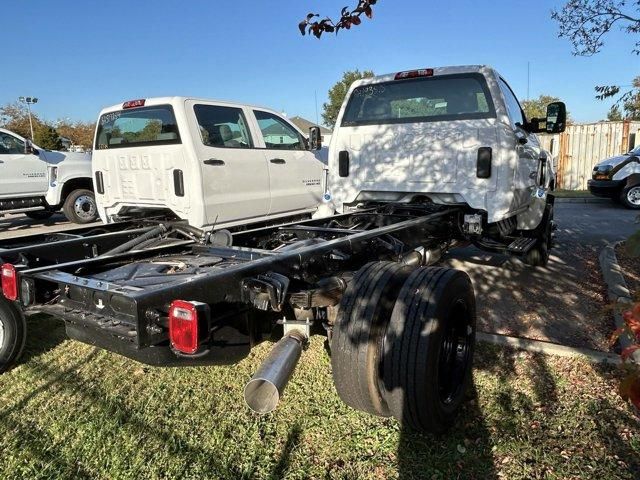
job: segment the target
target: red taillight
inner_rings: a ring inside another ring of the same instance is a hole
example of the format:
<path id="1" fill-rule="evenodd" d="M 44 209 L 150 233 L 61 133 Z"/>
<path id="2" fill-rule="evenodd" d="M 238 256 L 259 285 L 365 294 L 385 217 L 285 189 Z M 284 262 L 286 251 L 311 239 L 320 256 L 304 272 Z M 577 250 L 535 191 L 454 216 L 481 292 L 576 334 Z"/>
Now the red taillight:
<path id="1" fill-rule="evenodd" d="M 180 300 L 176 300 L 171 303 L 169 311 L 169 334 L 172 347 L 181 352 L 187 354 L 194 354 L 198 349 L 198 339 L 199 335 L 197 306 L 192 303 Z"/>
<path id="2" fill-rule="evenodd" d="M 144 106 L 145 104 L 145 99 L 136 99 L 138 100 L 133 100 L 124 102 L 122 108 L 125 109 L 140 107 Z"/>
<path id="3" fill-rule="evenodd" d="M 430 77 L 434 75 L 434 70 L 430 68 L 428 69 L 423 69 L 407 71 L 400 72 L 395 75 L 395 80 L 399 80 L 406 79 L 421 77 Z"/>
<path id="4" fill-rule="evenodd" d="M 12 264 L 7 263 L 2 265 L 1 270 L 1 278 L 2 290 L 5 297 L 9 300 L 13 301 L 17 300 L 18 294 L 17 280 L 17 276 L 15 268 Z"/>

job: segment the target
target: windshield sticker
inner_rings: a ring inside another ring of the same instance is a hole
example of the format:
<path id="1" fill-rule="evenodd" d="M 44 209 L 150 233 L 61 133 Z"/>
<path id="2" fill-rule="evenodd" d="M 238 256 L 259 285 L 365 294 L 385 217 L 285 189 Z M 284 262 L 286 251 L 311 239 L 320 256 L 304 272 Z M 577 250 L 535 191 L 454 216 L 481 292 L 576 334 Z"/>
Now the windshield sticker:
<path id="1" fill-rule="evenodd" d="M 100 120 L 101 125 L 105 125 L 105 124 L 113 122 L 119 118 L 123 112 L 119 111 L 118 112 L 114 112 L 103 115 Z"/>

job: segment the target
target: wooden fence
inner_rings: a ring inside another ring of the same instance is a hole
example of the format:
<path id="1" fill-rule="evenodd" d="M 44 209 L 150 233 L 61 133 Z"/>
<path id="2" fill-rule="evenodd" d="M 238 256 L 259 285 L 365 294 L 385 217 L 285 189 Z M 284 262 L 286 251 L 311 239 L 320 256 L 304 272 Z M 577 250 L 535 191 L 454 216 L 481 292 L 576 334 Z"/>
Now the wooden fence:
<path id="1" fill-rule="evenodd" d="M 558 188 L 570 190 L 585 190 L 595 164 L 606 158 L 627 152 L 640 144 L 640 120 L 569 125 L 564 133 L 555 135 L 539 135 L 543 147 L 552 153 L 556 160 L 558 176 Z"/>

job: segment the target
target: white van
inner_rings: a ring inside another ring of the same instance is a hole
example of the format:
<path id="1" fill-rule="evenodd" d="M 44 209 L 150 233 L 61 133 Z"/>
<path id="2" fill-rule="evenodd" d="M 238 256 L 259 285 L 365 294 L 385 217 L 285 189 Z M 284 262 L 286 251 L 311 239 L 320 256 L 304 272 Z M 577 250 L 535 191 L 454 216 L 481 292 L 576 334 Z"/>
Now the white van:
<path id="1" fill-rule="evenodd" d="M 164 97 L 129 101 L 102 110 L 97 123 L 93 156 L 93 166 L 99 214 L 104 222 L 109 223 L 126 218 L 170 213 L 198 228 L 222 228 L 301 214 L 313 214 L 322 200 L 325 167 L 310 148 L 308 139 L 299 129 L 278 113 L 270 109 L 242 104 L 183 97 Z"/>

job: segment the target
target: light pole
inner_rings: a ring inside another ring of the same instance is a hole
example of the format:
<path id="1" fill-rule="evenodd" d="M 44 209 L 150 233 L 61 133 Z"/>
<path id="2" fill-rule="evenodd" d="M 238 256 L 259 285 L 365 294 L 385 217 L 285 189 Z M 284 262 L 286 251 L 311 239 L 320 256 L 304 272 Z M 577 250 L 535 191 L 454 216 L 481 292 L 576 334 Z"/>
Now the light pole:
<path id="1" fill-rule="evenodd" d="M 20 96 L 18 100 L 21 102 L 26 103 L 28 108 L 30 126 L 31 136 L 31 141 L 35 140 L 34 139 L 34 133 L 32 121 L 32 117 L 30 107 L 31 104 L 34 104 L 38 102 L 38 98 L 34 97 L 24 97 Z"/>

